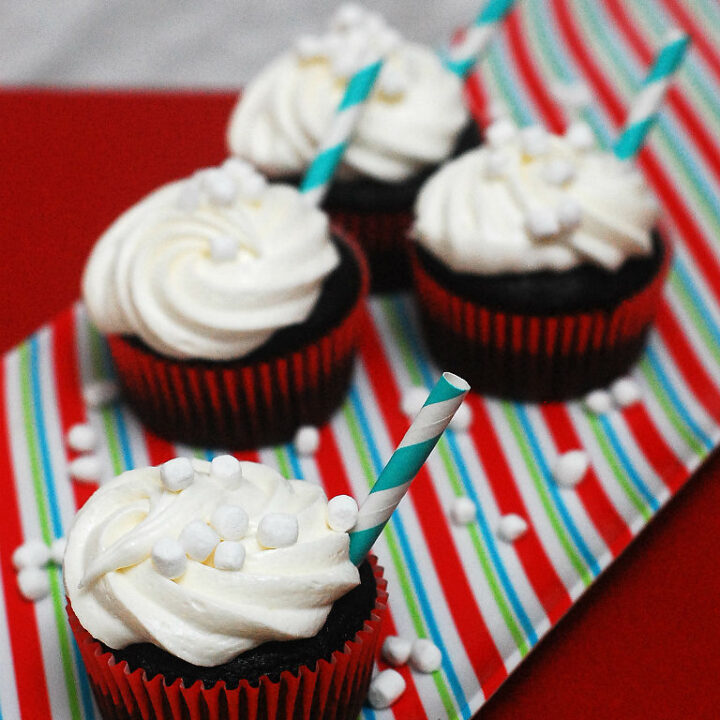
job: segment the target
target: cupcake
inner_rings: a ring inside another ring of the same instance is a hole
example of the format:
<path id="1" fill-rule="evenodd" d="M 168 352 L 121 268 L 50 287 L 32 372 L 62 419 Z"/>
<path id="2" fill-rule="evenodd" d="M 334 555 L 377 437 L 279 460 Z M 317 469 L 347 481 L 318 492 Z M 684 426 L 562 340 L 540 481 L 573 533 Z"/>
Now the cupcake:
<path id="1" fill-rule="evenodd" d="M 574 397 L 624 374 L 639 356 L 658 306 L 672 250 L 656 228 L 657 204 L 636 167 L 596 148 L 589 126 L 575 122 L 564 135 L 553 135 L 536 126 L 519 129 L 505 119 L 488 128 L 486 145 L 447 164 L 426 183 L 418 197 L 413 235 L 413 272 L 427 344 L 438 363 L 462 374 L 478 392 L 521 400 L 550 400 Z"/>
<path id="2" fill-rule="evenodd" d="M 203 170 L 188 178 L 159 188 L 126 212 L 105 232 L 92 251 L 83 276 L 83 296 L 91 319 L 107 337 L 125 397 L 147 427 L 172 441 L 243 449 L 289 439 L 300 425 L 322 425 L 346 395 L 361 328 L 362 304 L 367 282 L 364 261 L 352 244 L 330 233 L 326 215 L 306 202 L 293 186 L 268 183 L 248 165 L 233 158 L 220 167 Z"/>
<path id="3" fill-rule="evenodd" d="M 135 718 L 173 720 L 227 719 L 356 718 L 368 688 L 387 596 L 381 570 L 372 557 L 357 568 L 348 559 L 349 535 L 328 526 L 328 501 L 319 485 L 284 478 L 266 465 L 238 461 L 226 454 L 209 462 L 176 458 L 161 466 L 128 470 L 96 491 L 76 516 L 67 541 L 63 568 L 68 614 L 102 718 L 117 720 Z"/>
<path id="4" fill-rule="evenodd" d="M 412 218 L 412 207 L 422 182 L 448 157 L 479 142 L 478 132 L 464 105 L 462 81 L 444 67 L 436 51 L 402 39 L 378 14 L 353 5 L 342 6 L 335 14 L 325 35 L 300 37 L 294 48 L 280 55 L 247 86 L 233 112 L 227 133 L 231 153 L 253 164 L 270 178 L 298 183 L 317 152 L 351 76 L 372 55 L 391 47 L 374 89 L 366 104 L 324 204 L 332 222 L 345 234 L 357 240 L 369 259 L 373 290 L 392 290 L 411 284 L 404 243 Z"/>

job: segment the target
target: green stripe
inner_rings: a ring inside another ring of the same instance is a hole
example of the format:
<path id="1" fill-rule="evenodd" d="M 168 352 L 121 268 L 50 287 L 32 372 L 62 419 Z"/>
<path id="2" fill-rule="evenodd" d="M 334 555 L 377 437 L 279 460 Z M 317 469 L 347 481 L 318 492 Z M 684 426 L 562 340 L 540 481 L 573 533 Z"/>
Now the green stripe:
<path id="1" fill-rule="evenodd" d="M 286 478 L 291 479 L 293 478 L 293 474 L 286 456 L 282 448 L 275 445 L 272 449 L 281 474 Z"/>

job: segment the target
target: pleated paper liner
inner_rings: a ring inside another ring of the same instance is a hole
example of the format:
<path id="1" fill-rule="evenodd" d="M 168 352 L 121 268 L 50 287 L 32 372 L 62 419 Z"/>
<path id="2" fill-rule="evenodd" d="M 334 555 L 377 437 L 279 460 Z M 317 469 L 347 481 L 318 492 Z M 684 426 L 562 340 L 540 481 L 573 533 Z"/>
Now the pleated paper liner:
<path id="1" fill-rule="evenodd" d="M 228 687 L 224 681 L 217 682 L 212 688 L 206 688 L 200 679 L 187 688 L 180 677 L 169 685 L 160 674 L 149 679 L 142 668 L 131 671 L 126 661 L 117 662 L 112 653 L 108 651 L 81 626 L 69 604 L 67 609 L 71 626 L 88 674 L 103 720 L 356 720 L 366 696 L 379 643 L 381 625 L 387 606 L 386 580 L 376 558 L 371 555 L 369 559 L 378 589 L 375 604 L 369 616 L 354 638 L 332 653 L 329 660 L 319 659 L 314 667 L 302 666 L 295 675 L 288 670 L 282 672 L 277 682 L 262 676 L 257 687 L 242 679 L 236 687 Z"/>
<path id="2" fill-rule="evenodd" d="M 440 284 L 424 265 L 416 252 L 412 252 L 412 262 L 416 291 L 426 343 L 437 364 L 466 378 L 475 392 L 512 399 L 532 401 L 559 400 L 579 396 L 627 373 L 643 350 L 648 332 L 658 310 L 672 252 L 667 240 L 663 234 L 664 255 L 660 268 L 641 289 L 616 304 L 593 311 L 550 315 L 502 311 L 465 298 Z"/>
<path id="3" fill-rule="evenodd" d="M 350 384 L 354 360 L 362 334 L 364 298 L 367 294 L 368 272 L 360 252 L 351 240 L 347 240 L 360 272 L 360 291 L 352 306 L 343 318 L 323 335 L 293 350 L 263 360 L 199 361 L 178 360 L 161 355 L 134 337 L 112 335 L 107 338 L 125 399 L 147 427 L 157 434 L 172 441 L 232 449 L 245 449 L 288 441 L 301 425 L 322 425 L 343 401 Z"/>

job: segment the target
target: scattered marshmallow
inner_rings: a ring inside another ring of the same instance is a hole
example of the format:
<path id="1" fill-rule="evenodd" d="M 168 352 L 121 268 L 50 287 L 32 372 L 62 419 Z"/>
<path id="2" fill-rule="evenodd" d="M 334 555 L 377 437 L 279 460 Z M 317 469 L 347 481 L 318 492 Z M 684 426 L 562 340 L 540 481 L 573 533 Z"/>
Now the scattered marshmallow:
<path id="1" fill-rule="evenodd" d="M 582 450 L 572 450 L 562 454 L 556 459 L 553 470 L 553 474 L 556 482 L 563 487 L 574 487 L 583 479 L 587 472 L 589 465 L 589 459 L 587 453 Z"/>
<path id="2" fill-rule="evenodd" d="M 533 158 L 542 156 L 548 152 L 550 143 L 549 135 L 545 129 L 538 125 L 531 125 L 520 130 L 520 143 L 523 154 L 528 157 Z"/>
<path id="3" fill-rule="evenodd" d="M 69 448 L 77 452 L 87 452 L 93 450 L 97 443 L 97 434 L 91 425 L 84 423 L 79 423 L 72 426 L 67 433 L 66 440 Z"/>
<path id="4" fill-rule="evenodd" d="M 423 406 L 429 394 L 426 388 L 418 386 L 413 386 L 405 391 L 401 399 L 401 409 L 404 414 L 409 417 L 414 418 Z"/>
<path id="5" fill-rule="evenodd" d="M 98 408 L 104 405 L 110 404 L 116 400 L 119 394 L 119 385 L 113 380 L 101 380 L 89 383 L 83 388 L 83 397 L 86 405 L 92 408 Z"/>
<path id="6" fill-rule="evenodd" d="M 412 667 L 419 672 L 424 673 L 430 673 L 434 672 L 440 668 L 442 663 L 442 654 L 439 648 L 430 640 L 423 638 L 418 638 L 413 642 L 409 661 Z"/>
<path id="7" fill-rule="evenodd" d="M 525 219 L 526 225 L 528 230 L 532 236 L 539 239 L 549 237 L 558 233 L 560 229 L 559 221 L 554 211 L 546 207 L 538 206 L 528 210 Z"/>
<path id="8" fill-rule="evenodd" d="M 527 523 L 524 518 L 514 513 L 510 513 L 503 516 L 499 519 L 496 531 L 497 536 L 505 542 L 512 543 L 526 532 L 528 527 Z"/>
<path id="9" fill-rule="evenodd" d="M 296 451 L 303 456 L 312 456 L 317 452 L 320 442 L 320 433 L 317 427 L 311 426 L 301 426 L 297 431 L 294 437 L 293 442 Z"/>
<path id="10" fill-rule="evenodd" d="M 172 579 L 177 579 L 183 575 L 187 566 L 187 560 L 184 548 L 178 541 L 170 538 L 162 538 L 154 544 L 151 555 L 153 564 L 158 572 L 163 576 Z"/>
<path id="11" fill-rule="evenodd" d="M 610 392 L 614 401 L 621 407 L 627 407 L 641 400 L 642 396 L 642 392 L 640 387 L 636 381 L 630 377 L 624 377 L 613 382 L 610 388 Z"/>
<path id="12" fill-rule="evenodd" d="M 406 682 L 402 675 L 397 671 L 393 669 L 386 669 L 379 673 L 371 680 L 367 697 L 370 706 L 376 709 L 383 709 L 388 708 L 396 702 L 404 692 L 406 688 Z"/>
<path id="13" fill-rule="evenodd" d="M 234 260 L 237 256 L 239 248 L 239 242 L 237 238 L 227 235 L 216 235 L 210 238 L 209 244 L 210 256 L 212 261 L 218 263 L 230 261 Z"/>
<path id="14" fill-rule="evenodd" d="M 487 128 L 486 133 L 487 141 L 491 147 L 498 147 L 512 140 L 517 135 L 517 126 L 506 116 L 495 121 Z"/>
<path id="15" fill-rule="evenodd" d="M 221 570 L 236 571 L 241 570 L 244 564 L 246 552 L 244 545 L 240 542 L 232 541 L 222 541 L 217 545 L 214 555 L 214 567 Z"/>
<path id="16" fill-rule="evenodd" d="M 51 544 L 49 550 L 50 556 L 50 560 L 57 565 L 63 565 L 64 557 L 67 541 L 65 537 L 56 538 Z"/>
<path id="17" fill-rule="evenodd" d="M 232 175 L 222 168 L 212 168 L 202 173 L 202 186 L 208 196 L 210 202 L 216 205 L 227 206 L 233 202 L 237 194 L 237 187 L 236 182 Z"/>
<path id="18" fill-rule="evenodd" d="M 201 562 L 205 561 L 217 546 L 220 541 L 220 537 L 210 526 L 200 519 L 196 519 L 187 524 L 183 529 L 179 537 L 179 541 L 186 555 L 192 559 Z"/>
<path id="19" fill-rule="evenodd" d="M 50 550 L 46 544 L 40 539 L 31 539 L 17 547 L 12 556 L 12 563 L 16 570 L 20 570 L 30 567 L 40 567 L 46 565 L 50 558 Z"/>
<path id="20" fill-rule="evenodd" d="M 575 166 L 570 162 L 560 158 L 556 158 L 545 164 L 542 169 L 542 176 L 549 184 L 560 186 L 565 185 L 575 177 Z"/>
<path id="21" fill-rule="evenodd" d="M 237 459 L 230 455 L 221 455 L 213 458 L 211 462 L 211 474 L 232 487 L 236 487 L 241 483 L 242 477 L 242 471 L 240 463 Z"/>
<path id="22" fill-rule="evenodd" d="M 586 151 L 592 149 L 595 145 L 595 137 L 591 128 L 586 122 L 580 121 L 574 121 L 567 129 L 564 135 L 571 146 L 580 151 Z"/>
<path id="23" fill-rule="evenodd" d="M 560 225 L 563 230 L 572 230 L 579 226 L 582 220 L 582 207 L 574 198 L 568 196 L 561 198 L 556 210 L 557 217 Z"/>
<path id="24" fill-rule="evenodd" d="M 472 422 L 472 410 L 466 402 L 463 402 L 458 408 L 454 416 L 450 421 L 449 426 L 454 432 L 467 432 Z"/>
<path id="25" fill-rule="evenodd" d="M 99 456 L 92 454 L 87 454 L 78 457 L 71 461 L 69 465 L 69 474 L 74 479 L 83 482 L 100 482 L 102 474 L 102 464 Z"/>
<path id="26" fill-rule="evenodd" d="M 49 595 L 50 591 L 50 584 L 48 574 L 46 570 L 36 567 L 28 567 L 21 569 L 17 576 L 18 589 L 25 599 L 33 601 L 39 600 Z"/>
<path id="27" fill-rule="evenodd" d="M 358 515 L 358 505 L 353 497 L 346 495 L 338 495 L 329 500 L 327 508 L 327 523 L 330 528 L 337 532 L 347 532 L 356 524 Z"/>
<path id="28" fill-rule="evenodd" d="M 450 515 L 453 522 L 458 525 L 467 525 L 475 521 L 477 514 L 477 510 L 474 502 L 466 496 L 461 496 L 454 499 L 450 509 Z"/>
<path id="29" fill-rule="evenodd" d="M 610 394 L 606 391 L 602 389 L 596 389 L 587 394 L 584 399 L 584 404 L 587 410 L 597 415 L 601 415 L 608 412 L 611 408 L 612 402 Z"/>
<path id="30" fill-rule="evenodd" d="M 509 159 L 506 153 L 500 150 L 491 150 L 486 153 L 483 169 L 484 175 L 487 179 L 499 179 L 504 177 L 508 167 Z"/>
<path id="31" fill-rule="evenodd" d="M 176 457 L 164 463 L 160 466 L 161 479 L 165 488 L 170 491 L 174 492 L 178 492 L 188 487 L 192 484 L 194 477 L 194 472 L 192 464 L 188 458 L 182 457 Z"/>
<path id="32" fill-rule="evenodd" d="M 279 548 L 291 546 L 297 542 L 299 531 L 297 516 L 284 513 L 269 513 L 262 517 L 258 525 L 257 532 L 257 539 L 260 545 L 266 548 Z"/>
<path id="33" fill-rule="evenodd" d="M 217 533 L 223 540 L 234 541 L 242 539 L 247 534 L 249 523 L 249 518 L 247 513 L 242 507 L 235 505 L 224 505 L 216 508 L 211 517 L 210 523 Z"/>
<path id="34" fill-rule="evenodd" d="M 412 643 L 408 640 L 398 636 L 388 635 L 383 642 L 381 653 L 382 657 L 388 664 L 396 667 L 404 665 L 408 662 L 412 648 Z"/>

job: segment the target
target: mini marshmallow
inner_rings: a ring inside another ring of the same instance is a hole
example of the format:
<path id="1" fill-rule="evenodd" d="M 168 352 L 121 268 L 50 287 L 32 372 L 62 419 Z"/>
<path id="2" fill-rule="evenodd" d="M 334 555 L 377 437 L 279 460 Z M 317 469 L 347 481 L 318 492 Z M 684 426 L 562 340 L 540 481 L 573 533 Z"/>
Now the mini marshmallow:
<path id="1" fill-rule="evenodd" d="M 450 508 L 450 516 L 453 522 L 458 525 L 467 525 L 475 521 L 477 514 L 477 510 L 474 502 L 466 496 L 461 496 L 454 499 Z"/>
<path id="2" fill-rule="evenodd" d="M 383 642 L 381 653 L 383 659 L 390 665 L 397 667 L 404 665 L 408 662 L 413 644 L 408 640 L 398 636 L 388 635 Z"/>
<path id="3" fill-rule="evenodd" d="M 450 421 L 449 426 L 454 432 L 467 432 L 472 422 L 472 410 L 466 402 L 463 402 L 458 408 L 454 416 Z"/>
<path id="4" fill-rule="evenodd" d="M 497 536 L 502 540 L 509 543 L 513 542 L 527 531 L 528 525 L 524 518 L 514 513 L 510 513 L 501 517 L 498 522 L 496 532 Z"/>
<path id="5" fill-rule="evenodd" d="M 295 449 L 300 455 L 307 456 L 312 456 L 317 452 L 320 442 L 320 433 L 317 427 L 311 426 L 301 426 L 297 431 L 294 437 L 293 442 Z"/>
<path id="6" fill-rule="evenodd" d="M 517 126 L 508 118 L 504 117 L 495 121 L 487 128 L 486 133 L 487 141 L 491 147 L 498 147 L 512 140 L 517 135 Z"/>
<path id="7" fill-rule="evenodd" d="M 322 55 L 323 45 L 320 39 L 315 36 L 308 35 L 304 35 L 299 37 L 295 43 L 295 50 L 298 56 L 302 60 L 309 60 L 323 56 Z"/>
<path id="8" fill-rule="evenodd" d="M 523 154 L 528 157 L 533 158 L 544 155 L 548 152 L 550 143 L 547 131 L 539 125 L 533 125 L 523 128 L 520 132 L 520 143 Z"/>
<path id="9" fill-rule="evenodd" d="M 553 469 L 553 475 L 556 483 L 564 487 L 574 487 L 583 479 L 587 472 L 589 465 L 589 459 L 587 453 L 582 450 L 572 450 L 562 454 L 556 459 Z"/>
<path id="10" fill-rule="evenodd" d="M 293 545 L 297 542 L 299 530 L 297 516 L 284 513 L 269 513 L 262 517 L 258 525 L 257 532 L 257 539 L 259 544 L 264 547 L 269 549 L 286 547 Z"/>
<path id="11" fill-rule="evenodd" d="M 50 584 L 48 574 L 46 570 L 35 567 L 28 567 L 22 569 L 17 576 L 17 581 L 19 590 L 23 597 L 28 600 L 33 601 L 39 600 L 49 595 L 50 591 Z"/>
<path id="12" fill-rule="evenodd" d="M 243 538 L 247 534 L 249 523 L 249 518 L 247 513 L 242 507 L 235 505 L 224 505 L 216 508 L 211 517 L 210 523 L 214 529 L 223 540 L 235 541 Z"/>
<path id="13" fill-rule="evenodd" d="M 201 562 L 205 561 L 217 546 L 220 541 L 220 537 L 210 526 L 200 519 L 196 519 L 187 524 L 183 529 L 179 537 L 179 541 L 186 555 L 192 559 Z"/>
<path id="14" fill-rule="evenodd" d="M 561 199 L 556 209 L 557 218 L 563 230 L 572 230 L 579 226 L 582 220 L 582 206 L 573 198 L 566 196 Z"/>
<path id="15" fill-rule="evenodd" d="M 209 239 L 209 247 L 211 260 L 216 263 L 220 263 L 234 260 L 237 256 L 239 248 L 239 242 L 237 238 L 227 235 L 215 235 Z"/>
<path id="16" fill-rule="evenodd" d="M 221 167 L 226 172 L 237 178 L 243 178 L 251 174 L 256 174 L 256 171 L 251 164 L 237 157 L 228 157 L 223 163 Z"/>
<path id="17" fill-rule="evenodd" d="M 430 673 L 434 672 L 440 668 L 442 663 L 442 654 L 440 650 L 432 641 L 422 638 L 418 638 L 413 643 L 409 660 L 412 667 L 419 672 L 424 673 Z"/>
<path id="18" fill-rule="evenodd" d="M 70 476 L 77 481 L 86 482 L 100 482 L 102 471 L 102 464 L 100 459 L 97 455 L 91 454 L 86 454 L 76 458 L 70 463 L 68 468 Z"/>
<path id="19" fill-rule="evenodd" d="M 402 95 L 407 90 L 407 80 L 403 73 L 392 67 L 386 66 L 380 76 L 379 81 L 379 89 L 382 94 L 390 98 L 396 98 Z"/>
<path id="20" fill-rule="evenodd" d="M 192 484 L 194 477 L 194 472 L 191 460 L 183 457 L 176 457 L 164 463 L 160 466 L 161 481 L 166 489 L 172 492 L 178 492 L 188 487 Z"/>
<path id="21" fill-rule="evenodd" d="M 222 168 L 213 168 L 203 172 L 201 178 L 202 186 L 207 194 L 210 201 L 213 205 L 228 206 L 233 202 L 237 194 L 237 187 L 236 182 L 232 175 Z"/>
<path id="22" fill-rule="evenodd" d="M 262 175 L 257 172 L 253 172 L 248 174 L 242 179 L 241 190 L 242 197 L 251 202 L 258 202 L 267 188 L 267 181 Z"/>
<path id="23" fill-rule="evenodd" d="M 83 398 L 86 405 L 92 408 L 97 408 L 112 403 L 117 399 L 119 392 L 119 388 L 117 382 L 110 380 L 100 380 L 87 384 L 83 389 Z"/>
<path id="24" fill-rule="evenodd" d="M 65 537 L 58 537 L 50 544 L 50 560 L 57 565 L 63 565 L 64 557 L 67 541 Z"/>
<path id="25" fill-rule="evenodd" d="M 221 455 L 213 458 L 211 462 L 211 474 L 232 487 L 237 487 L 241 483 L 242 477 L 241 465 L 237 459 L 230 455 Z"/>
<path id="26" fill-rule="evenodd" d="M 333 54 L 331 62 L 332 71 L 335 76 L 340 78 L 347 79 L 360 69 L 362 62 L 363 48 L 359 45 L 351 42 L 338 52 Z"/>
<path id="27" fill-rule="evenodd" d="M 418 386 L 414 386 L 404 391 L 401 400 L 401 409 L 404 414 L 410 418 L 414 418 L 423 406 L 429 394 L 426 388 Z"/>
<path id="28" fill-rule="evenodd" d="M 484 176 L 488 179 L 498 179 L 503 178 L 508 168 L 509 158 L 505 152 L 498 150 L 489 150 L 486 155 L 483 170 Z"/>
<path id="29" fill-rule="evenodd" d="M 79 423 L 72 426 L 67 433 L 66 440 L 69 448 L 77 452 L 88 452 L 95 448 L 97 441 L 97 434 L 91 425 L 84 423 Z"/>
<path id="30" fill-rule="evenodd" d="M 610 392 L 617 405 L 624 408 L 634 404 L 642 399 L 642 392 L 637 382 L 632 377 L 624 377 L 613 382 L 610 388 Z"/>
<path id="31" fill-rule="evenodd" d="M 221 541 L 215 549 L 214 558 L 214 567 L 221 570 L 234 571 L 241 570 L 244 564 L 246 552 L 244 545 L 240 542 L 232 541 Z"/>
<path id="32" fill-rule="evenodd" d="M 151 556 L 153 564 L 158 573 L 167 578 L 172 579 L 177 579 L 183 575 L 187 566 L 187 560 L 184 548 L 178 541 L 170 538 L 162 538 L 155 543 L 152 549 Z"/>
<path id="33" fill-rule="evenodd" d="M 378 33 L 377 38 L 376 37 L 381 54 L 386 55 L 394 50 L 401 42 L 402 38 L 398 31 L 393 28 L 387 26 Z"/>
<path id="34" fill-rule="evenodd" d="M 341 29 L 352 27 L 363 21 L 366 15 L 366 10 L 361 6 L 355 3 L 343 3 L 334 14 L 331 21 L 331 27 Z"/>
<path id="35" fill-rule="evenodd" d="M 201 197 L 201 192 L 200 185 L 197 178 L 192 178 L 183 184 L 176 198 L 175 207 L 179 210 L 185 212 L 191 212 L 195 210 L 200 203 Z"/>
<path id="36" fill-rule="evenodd" d="M 589 412 L 599 415 L 606 413 L 611 409 L 612 403 L 610 394 L 606 391 L 602 389 L 596 389 L 587 394 L 584 399 L 584 405 Z"/>
<path id="37" fill-rule="evenodd" d="M 552 209 L 540 206 L 529 209 L 525 218 L 526 225 L 529 232 L 533 237 L 540 239 L 552 236 L 558 233 L 560 229 L 559 221 L 555 213 Z"/>
<path id="38" fill-rule="evenodd" d="M 542 176 L 549 184 L 560 186 L 564 185 L 571 181 L 575 176 L 575 168 L 572 163 L 564 159 L 556 158 L 545 164 L 542 169 Z"/>
<path id="39" fill-rule="evenodd" d="M 564 135 L 571 146 L 580 151 L 586 151 L 592 149 L 595 145 L 595 137 L 591 128 L 587 123 L 580 121 L 574 121 L 567 129 Z"/>
<path id="40" fill-rule="evenodd" d="M 40 567 L 45 565 L 50 559 L 50 550 L 46 544 L 40 539 L 31 539 L 16 548 L 12 555 L 12 564 L 17 571 L 28 567 Z"/>
<path id="41" fill-rule="evenodd" d="M 327 523 L 330 528 L 337 532 L 347 532 L 356 524 L 358 515 L 358 505 L 353 497 L 346 495 L 338 495 L 329 500 L 327 508 Z"/>
<path id="42" fill-rule="evenodd" d="M 396 702 L 404 692 L 406 688 L 406 682 L 402 675 L 397 671 L 393 669 L 386 669 L 379 673 L 371 680 L 367 696 L 368 702 L 373 709 L 383 709 L 388 708 Z"/>

